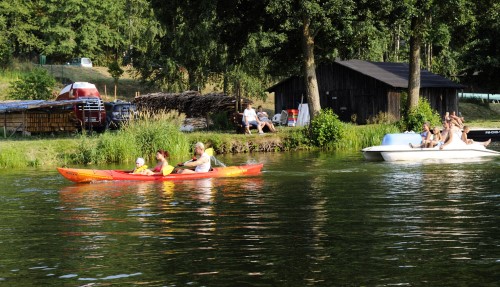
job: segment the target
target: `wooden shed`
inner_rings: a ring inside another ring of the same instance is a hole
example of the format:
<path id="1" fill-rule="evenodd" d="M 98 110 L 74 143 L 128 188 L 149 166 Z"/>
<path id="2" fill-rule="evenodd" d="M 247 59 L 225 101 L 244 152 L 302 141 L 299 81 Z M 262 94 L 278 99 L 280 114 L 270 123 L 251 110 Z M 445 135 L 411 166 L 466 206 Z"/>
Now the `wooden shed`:
<path id="1" fill-rule="evenodd" d="M 355 118 L 358 123 L 365 123 L 370 118 L 375 116 L 380 112 L 391 113 L 396 119 L 400 119 L 401 95 L 408 87 L 409 65 L 404 63 L 372 62 L 357 60 L 349 60 L 347 61 L 336 61 L 332 63 L 318 66 L 316 70 L 320 96 L 321 108 L 331 108 L 343 121 L 348 122 Z M 447 111 L 458 111 L 458 92 L 465 87 L 439 75 L 431 73 L 426 70 L 421 70 L 421 79 L 420 96 L 427 99 L 433 108 L 443 115 Z M 285 109 L 296 109 L 300 103 L 307 103 L 306 89 L 303 77 L 293 76 L 267 89 L 267 92 L 274 93 L 275 101 L 275 112 L 278 113 Z"/>
<path id="2" fill-rule="evenodd" d="M 84 100 L 53 101 L 34 100 L 26 101 L 10 101 L 0 102 L 0 119 L 2 122 L 2 133 L 5 138 L 9 134 L 11 135 L 17 132 L 27 135 L 34 133 L 67 132 L 72 132 L 76 131 L 79 122 L 74 113 L 72 107 L 75 104 L 82 103 Z"/>

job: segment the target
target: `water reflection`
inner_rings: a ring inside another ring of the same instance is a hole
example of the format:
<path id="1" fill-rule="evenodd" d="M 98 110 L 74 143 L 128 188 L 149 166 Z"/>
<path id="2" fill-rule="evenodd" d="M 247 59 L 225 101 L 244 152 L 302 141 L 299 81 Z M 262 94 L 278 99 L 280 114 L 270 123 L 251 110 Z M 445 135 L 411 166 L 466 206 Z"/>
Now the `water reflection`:
<path id="1" fill-rule="evenodd" d="M 497 286 L 492 272 L 498 264 L 498 195 L 500 162 L 448 164 L 441 163 L 395 164 L 365 162 L 359 154 L 299 153 L 254 155 L 266 161 L 264 172 L 256 177 L 166 182 L 113 182 L 79 185 L 70 183 L 56 175 L 47 177 L 34 172 L 29 180 L 6 177 L 0 199 L 0 241 L 0 277 L 7 286 L 81 286 L 85 285 L 148 286 L 343 286 L 432 285 L 482 285 Z M 222 159 L 229 164 L 248 161 L 253 155 Z"/>

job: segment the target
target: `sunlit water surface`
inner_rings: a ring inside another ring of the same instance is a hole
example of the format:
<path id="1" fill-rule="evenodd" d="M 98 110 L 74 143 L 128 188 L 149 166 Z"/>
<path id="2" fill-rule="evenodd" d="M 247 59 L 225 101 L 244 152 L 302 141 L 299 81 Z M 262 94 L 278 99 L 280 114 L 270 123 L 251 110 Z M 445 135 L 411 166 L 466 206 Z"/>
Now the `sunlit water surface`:
<path id="1" fill-rule="evenodd" d="M 296 152 L 235 155 L 219 157 L 228 164 L 240 164 L 248 162 L 264 162 L 264 173 L 256 177 L 199 180 L 178 182 L 113 182 L 78 185 L 65 180 L 54 170 L 1 170 L 0 211 L 0 286 L 340 286 L 498 286 L 500 271 L 500 159 L 472 162 L 400 164 L 364 161 L 359 153 L 339 154 L 320 152 Z"/>

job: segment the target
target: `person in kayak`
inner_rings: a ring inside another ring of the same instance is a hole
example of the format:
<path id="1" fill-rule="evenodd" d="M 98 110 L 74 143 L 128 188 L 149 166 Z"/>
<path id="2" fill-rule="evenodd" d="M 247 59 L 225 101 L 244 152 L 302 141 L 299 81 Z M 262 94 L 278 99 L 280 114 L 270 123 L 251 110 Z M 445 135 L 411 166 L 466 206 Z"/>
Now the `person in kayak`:
<path id="1" fill-rule="evenodd" d="M 144 159 L 139 157 L 139 158 L 136 159 L 136 165 L 135 169 L 130 173 L 132 174 L 142 174 L 148 167 L 149 166 L 145 165 L 145 161 Z"/>
<path id="2" fill-rule="evenodd" d="M 207 172 L 209 171 L 211 167 L 210 160 L 210 156 L 206 153 L 205 152 L 205 148 L 203 143 L 199 142 L 197 142 L 194 147 L 194 151 L 197 156 L 196 160 L 192 159 L 194 160 L 187 161 L 183 163 L 178 164 L 178 166 L 185 167 L 195 167 L 195 169 L 194 170 L 188 169 L 180 169 L 176 172 L 179 173 L 188 173 L 203 172 Z"/>
<path id="3" fill-rule="evenodd" d="M 168 164 L 168 160 L 169 155 L 168 151 L 166 151 L 161 149 L 156 152 L 156 157 L 158 161 L 157 165 L 152 169 L 148 169 L 144 170 L 141 174 L 146 175 L 167 175 L 171 173 L 173 169 L 173 167 Z"/>

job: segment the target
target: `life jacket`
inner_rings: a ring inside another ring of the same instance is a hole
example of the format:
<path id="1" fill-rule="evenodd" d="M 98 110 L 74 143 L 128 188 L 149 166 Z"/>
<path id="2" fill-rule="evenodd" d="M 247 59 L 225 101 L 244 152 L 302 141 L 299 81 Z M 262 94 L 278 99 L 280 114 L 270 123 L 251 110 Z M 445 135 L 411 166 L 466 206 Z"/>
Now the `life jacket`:
<path id="1" fill-rule="evenodd" d="M 133 171 L 133 174 L 138 174 L 147 169 L 148 167 L 147 165 L 143 165 L 137 168 Z"/>

